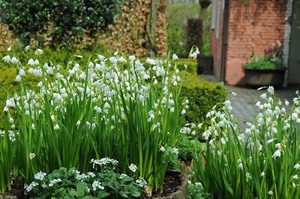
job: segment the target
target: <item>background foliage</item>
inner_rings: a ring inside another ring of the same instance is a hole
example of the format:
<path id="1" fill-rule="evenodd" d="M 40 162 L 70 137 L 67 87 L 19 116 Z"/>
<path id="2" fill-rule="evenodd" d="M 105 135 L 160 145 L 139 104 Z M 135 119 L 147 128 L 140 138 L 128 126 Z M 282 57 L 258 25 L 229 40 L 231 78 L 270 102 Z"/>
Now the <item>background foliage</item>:
<path id="1" fill-rule="evenodd" d="M 31 1 L 29 0 L 19 1 L 4 0 L 0 1 L 1 19 L 3 23 L 8 24 L 10 29 L 17 38 L 26 45 L 29 45 L 31 38 L 37 40 L 41 45 L 51 41 L 51 46 L 57 45 L 68 46 L 82 40 L 85 35 L 92 37 L 94 37 L 99 30 L 105 30 L 109 24 L 113 23 L 113 16 L 119 12 L 119 7 L 123 1 L 119 0 L 97 0 L 93 1 L 87 0 L 61 1 L 51 1 L 39 0 Z"/>

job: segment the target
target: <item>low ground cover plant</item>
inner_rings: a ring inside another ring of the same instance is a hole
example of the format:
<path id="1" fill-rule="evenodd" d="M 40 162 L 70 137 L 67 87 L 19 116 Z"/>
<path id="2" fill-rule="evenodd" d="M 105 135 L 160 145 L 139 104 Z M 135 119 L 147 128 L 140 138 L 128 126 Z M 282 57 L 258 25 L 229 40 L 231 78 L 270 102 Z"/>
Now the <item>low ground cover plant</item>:
<path id="1" fill-rule="evenodd" d="M 232 108 L 229 100 L 224 102 L 223 109 L 218 111 L 214 110 L 210 111 L 206 116 L 212 121 L 212 125 L 205 131 L 203 135 L 206 141 L 205 146 L 201 153 L 194 153 L 194 166 L 193 185 L 197 184 L 199 189 L 202 190 L 202 197 L 207 195 L 211 198 L 300 198 L 299 182 L 300 162 L 299 152 L 300 142 L 299 136 L 300 126 L 300 98 L 299 91 L 294 99 L 292 107 L 290 111 L 286 110 L 289 103 L 290 102 L 275 98 L 274 87 L 269 87 L 268 92 L 261 95 L 261 100 L 257 102 L 256 107 L 261 111 L 252 122 L 247 123 L 247 128 L 244 130 L 240 127 L 231 112 Z M 194 193 L 200 195 L 194 188 Z"/>
<path id="2" fill-rule="evenodd" d="M 147 192 L 150 196 L 153 190 L 162 190 L 163 181 L 169 163 L 178 153 L 176 145 L 181 128 L 185 120 L 185 115 L 188 104 L 187 100 L 179 101 L 182 82 L 177 66 L 171 64 L 170 59 L 162 60 L 147 59 L 146 62 L 152 66 L 147 69 L 135 56 L 126 57 L 119 53 L 115 53 L 112 57 L 106 57 L 102 55 L 94 55 L 90 57 L 88 63 L 83 66 L 72 60 L 65 66 L 48 62 L 43 63 L 37 58 L 22 62 L 11 53 L 3 58 L 4 61 L 17 69 L 15 82 L 19 88 L 17 93 L 7 93 L 8 98 L 3 109 L 4 113 L 4 122 L 0 138 L 0 167 L 1 171 L 0 184 L 0 191 L 10 190 L 12 179 L 21 179 L 28 184 L 34 180 L 34 175 L 39 172 L 48 174 L 60 168 L 75 168 L 81 172 L 85 173 L 91 170 L 90 160 L 108 157 L 118 160 L 118 168 L 121 173 L 131 172 L 129 166 L 133 163 L 136 167 L 134 179 L 141 177 L 147 181 Z M 29 75 L 35 76 L 38 80 L 36 90 L 27 89 L 25 77 Z M 43 50 L 37 49 L 36 53 L 42 55 Z M 172 153 L 163 153 L 170 150 Z"/>

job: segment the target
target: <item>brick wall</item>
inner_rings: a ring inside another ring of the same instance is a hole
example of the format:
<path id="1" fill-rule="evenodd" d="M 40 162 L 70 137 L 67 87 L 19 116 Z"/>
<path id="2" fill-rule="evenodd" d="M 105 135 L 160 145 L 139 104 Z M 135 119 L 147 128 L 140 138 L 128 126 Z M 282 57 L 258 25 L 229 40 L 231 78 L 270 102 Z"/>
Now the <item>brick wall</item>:
<path id="1" fill-rule="evenodd" d="M 278 41 L 283 42 L 285 26 L 286 2 L 288 0 L 251 0 L 249 6 L 244 6 L 240 0 L 230 0 L 229 2 L 228 43 L 226 63 L 226 75 L 225 79 L 228 84 L 232 85 L 239 84 L 243 84 L 243 79 L 244 73 L 241 65 L 246 62 L 246 58 L 250 56 L 253 48 L 256 53 L 259 56 L 263 55 L 264 49 L 268 48 Z"/>

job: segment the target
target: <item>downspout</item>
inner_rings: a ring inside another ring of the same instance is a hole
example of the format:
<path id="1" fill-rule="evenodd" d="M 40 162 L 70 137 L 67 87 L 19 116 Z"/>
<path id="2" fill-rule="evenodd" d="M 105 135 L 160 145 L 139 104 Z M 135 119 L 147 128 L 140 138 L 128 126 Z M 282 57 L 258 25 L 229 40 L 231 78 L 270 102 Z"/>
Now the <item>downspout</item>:
<path id="1" fill-rule="evenodd" d="M 222 41 L 221 58 L 221 67 L 220 76 L 220 80 L 222 84 L 225 84 L 226 78 L 225 80 L 226 68 L 227 55 L 228 37 L 228 25 L 229 7 L 229 0 L 224 0 L 222 8 L 223 10 L 223 26 L 222 31 L 223 29 L 222 36 Z"/>

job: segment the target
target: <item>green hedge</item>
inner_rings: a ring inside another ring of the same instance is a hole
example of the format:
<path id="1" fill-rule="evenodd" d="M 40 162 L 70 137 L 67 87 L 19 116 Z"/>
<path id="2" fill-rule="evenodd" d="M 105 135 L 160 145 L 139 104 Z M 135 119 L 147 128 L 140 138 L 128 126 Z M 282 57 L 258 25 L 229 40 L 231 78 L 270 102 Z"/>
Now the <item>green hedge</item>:
<path id="1" fill-rule="evenodd" d="M 187 121 L 194 123 L 202 123 L 207 124 L 209 121 L 206 120 L 206 114 L 211 110 L 213 106 L 223 103 L 226 99 L 227 93 L 225 88 L 222 84 L 214 82 L 209 82 L 205 80 L 200 80 L 196 73 L 187 73 L 185 82 L 183 86 L 181 94 L 182 98 L 188 97 L 190 109 L 187 113 Z"/>

